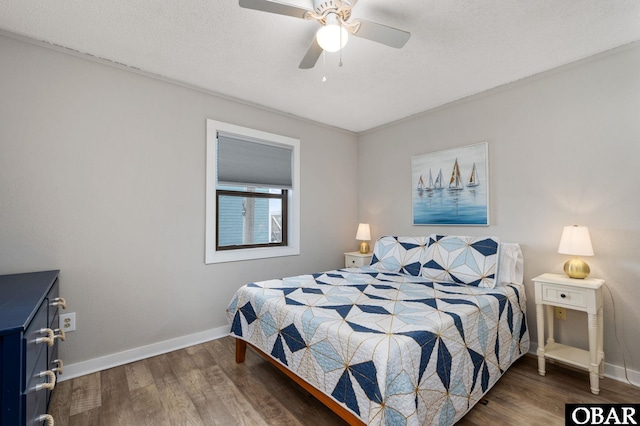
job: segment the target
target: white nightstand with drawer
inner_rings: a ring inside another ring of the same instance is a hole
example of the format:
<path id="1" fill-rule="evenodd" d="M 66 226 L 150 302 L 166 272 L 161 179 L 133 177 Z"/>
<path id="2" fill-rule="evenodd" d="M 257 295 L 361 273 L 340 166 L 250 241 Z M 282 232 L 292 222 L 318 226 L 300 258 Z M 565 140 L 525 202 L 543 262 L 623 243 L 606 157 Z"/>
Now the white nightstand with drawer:
<path id="1" fill-rule="evenodd" d="M 535 285 L 535 295 L 538 341 L 538 367 L 540 375 L 545 376 L 545 358 L 553 359 L 589 371 L 591 392 L 599 395 L 599 378 L 603 377 L 604 362 L 603 341 L 603 308 L 602 287 L 605 281 L 601 279 L 590 278 L 582 279 L 573 279 L 566 276 L 546 273 L 532 279 Z M 588 316 L 589 351 L 572 347 L 555 342 L 554 337 L 554 306 L 586 312 Z M 546 345 L 544 340 L 545 320 L 545 304 L 547 316 L 547 338 Z"/>
<path id="2" fill-rule="evenodd" d="M 344 253 L 345 257 L 345 267 L 355 267 L 368 266 L 371 262 L 372 257 L 373 253 L 362 254 L 358 251 L 350 252 Z"/>

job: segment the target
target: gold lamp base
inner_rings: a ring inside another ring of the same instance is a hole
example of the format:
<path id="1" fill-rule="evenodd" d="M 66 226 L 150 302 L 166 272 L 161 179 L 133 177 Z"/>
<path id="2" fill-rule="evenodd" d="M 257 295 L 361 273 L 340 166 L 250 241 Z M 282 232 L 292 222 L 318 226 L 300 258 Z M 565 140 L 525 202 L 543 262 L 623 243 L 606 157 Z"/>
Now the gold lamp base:
<path id="1" fill-rule="evenodd" d="M 365 241 L 364 241 L 360 244 L 359 251 L 360 253 L 364 254 L 368 254 L 370 249 L 369 244 Z"/>
<path id="2" fill-rule="evenodd" d="M 587 263 L 580 259 L 576 257 L 568 261 L 564 265 L 564 271 L 570 278 L 579 279 L 583 279 L 587 277 L 590 273 L 590 269 Z"/>

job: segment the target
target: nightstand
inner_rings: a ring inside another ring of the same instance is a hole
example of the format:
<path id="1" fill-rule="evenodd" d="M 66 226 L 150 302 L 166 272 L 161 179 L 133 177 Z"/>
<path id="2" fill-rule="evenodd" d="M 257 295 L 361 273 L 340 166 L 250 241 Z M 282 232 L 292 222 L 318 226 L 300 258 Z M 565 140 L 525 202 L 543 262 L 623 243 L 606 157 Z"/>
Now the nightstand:
<path id="1" fill-rule="evenodd" d="M 367 266 L 370 264 L 373 254 L 373 253 L 362 254 L 358 251 L 352 252 L 344 253 L 345 257 L 345 267 L 356 267 Z"/>
<path id="2" fill-rule="evenodd" d="M 590 387 L 593 394 L 599 394 L 599 378 L 603 378 L 604 364 L 603 339 L 603 306 L 602 287 L 605 281 L 601 279 L 590 278 L 582 279 L 573 279 L 566 276 L 547 273 L 532 279 L 535 285 L 535 295 L 538 341 L 537 353 L 539 374 L 545 376 L 545 358 L 563 362 L 576 367 L 588 370 L 590 375 Z M 554 306 L 586 312 L 588 317 L 589 351 L 557 343 L 554 339 Z M 546 346 L 544 341 L 545 311 L 545 304 L 547 316 L 547 337 Z"/>

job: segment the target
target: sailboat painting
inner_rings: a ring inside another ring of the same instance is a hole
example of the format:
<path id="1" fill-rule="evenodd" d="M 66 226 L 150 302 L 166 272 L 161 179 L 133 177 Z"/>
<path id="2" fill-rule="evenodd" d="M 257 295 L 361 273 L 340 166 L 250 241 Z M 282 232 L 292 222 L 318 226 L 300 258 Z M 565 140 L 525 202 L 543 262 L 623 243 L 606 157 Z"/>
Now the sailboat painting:
<path id="1" fill-rule="evenodd" d="M 412 181 L 413 225 L 466 225 L 489 226 L 489 187 L 488 164 L 488 142 L 476 144 L 412 157 Z"/>

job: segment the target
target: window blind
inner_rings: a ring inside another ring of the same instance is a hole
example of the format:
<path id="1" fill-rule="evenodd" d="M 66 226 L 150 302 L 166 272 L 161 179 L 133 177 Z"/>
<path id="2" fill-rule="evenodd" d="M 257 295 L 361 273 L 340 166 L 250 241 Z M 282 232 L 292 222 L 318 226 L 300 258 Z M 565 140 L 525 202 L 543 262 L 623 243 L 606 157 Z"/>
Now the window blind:
<path id="1" fill-rule="evenodd" d="M 217 132 L 217 177 L 219 185 L 266 187 L 288 189 L 292 189 L 293 148 L 280 146 L 233 134 Z"/>

